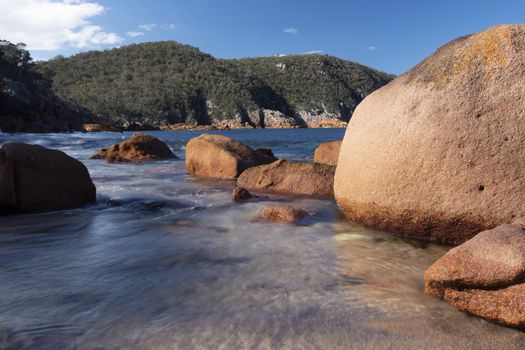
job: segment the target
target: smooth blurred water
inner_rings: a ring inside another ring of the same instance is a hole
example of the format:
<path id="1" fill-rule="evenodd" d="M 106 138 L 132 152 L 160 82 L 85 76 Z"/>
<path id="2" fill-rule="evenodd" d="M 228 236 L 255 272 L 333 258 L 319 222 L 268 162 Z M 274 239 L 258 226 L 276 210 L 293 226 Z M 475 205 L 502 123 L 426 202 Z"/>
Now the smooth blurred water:
<path id="1" fill-rule="evenodd" d="M 26 135 L 0 135 L 0 142 L 23 141 L 60 149 L 87 164 L 98 190 L 98 203 L 88 208 L 51 213 L 0 218 L 0 349 L 282 349 L 524 349 L 525 333 L 497 326 L 459 312 L 438 299 L 423 294 L 423 272 L 448 248 L 398 238 L 388 234 L 367 230 L 342 218 L 333 201 L 272 196 L 271 200 L 236 204 L 230 200 L 233 181 L 205 181 L 188 177 L 184 165 L 184 146 L 201 131 L 150 132 L 167 143 L 182 160 L 134 164 L 112 164 L 88 159 L 98 149 L 130 137 L 125 133 Z M 224 133 L 254 147 L 270 147 L 279 158 L 308 160 L 319 143 L 342 138 L 344 129 L 294 129 L 290 130 L 236 130 Z M 314 213 L 298 225 L 271 225 L 251 221 L 262 207 L 272 203 L 287 203 L 310 210 Z M 108 199 L 121 205 L 107 206 Z"/>

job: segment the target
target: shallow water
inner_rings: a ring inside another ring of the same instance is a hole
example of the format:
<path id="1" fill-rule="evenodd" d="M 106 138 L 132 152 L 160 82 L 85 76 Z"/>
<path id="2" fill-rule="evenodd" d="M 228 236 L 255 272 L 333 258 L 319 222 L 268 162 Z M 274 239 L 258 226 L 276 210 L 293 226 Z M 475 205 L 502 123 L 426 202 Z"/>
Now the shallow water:
<path id="1" fill-rule="evenodd" d="M 365 229 L 343 219 L 333 201 L 286 198 L 275 196 L 269 201 L 256 201 L 243 204 L 231 203 L 230 192 L 235 183 L 228 181 L 204 181 L 191 178 L 186 174 L 183 160 L 135 164 L 111 164 L 87 159 L 98 149 L 127 138 L 130 134 L 102 133 L 98 134 L 0 135 L 0 144 L 9 141 L 26 141 L 62 150 L 86 163 L 98 190 L 98 203 L 88 208 L 51 213 L 0 218 L 0 349 L 170 349 L 187 348 L 210 349 L 244 348 L 327 349 L 524 349 L 525 333 L 497 326 L 459 312 L 441 301 L 423 294 L 423 274 L 426 268 L 447 251 L 446 247 L 420 243 Z M 321 142 L 342 138 L 344 130 L 238 130 L 224 133 L 256 147 L 271 147 L 279 158 L 311 159 L 314 148 Z M 265 204 L 288 203 L 316 212 L 298 225 L 269 225 L 251 221 Z M 151 132 L 166 142 L 183 159 L 185 143 L 201 131 Z"/>

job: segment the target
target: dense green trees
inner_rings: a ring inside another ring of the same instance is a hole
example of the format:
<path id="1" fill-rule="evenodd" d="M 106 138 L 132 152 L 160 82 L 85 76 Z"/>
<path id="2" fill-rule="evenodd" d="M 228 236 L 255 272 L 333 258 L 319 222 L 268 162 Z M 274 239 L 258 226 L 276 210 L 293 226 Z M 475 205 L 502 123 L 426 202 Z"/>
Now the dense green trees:
<path id="1" fill-rule="evenodd" d="M 42 132 L 59 131 L 80 130 L 83 123 L 92 120 L 93 115 L 82 108 L 65 102 L 56 96 L 51 89 L 51 73 L 44 67 L 39 67 L 33 62 L 29 53 L 23 44 L 14 44 L 0 39 L 0 130 L 8 132 L 22 131 L 27 132 Z"/>
<path id="2" fill-rule="evenodd" d="M 363 97 L 388 82 L 392 76 L 361 65 L 328 56 L 312 55 L 230 60 L 215 59 L 193 47 L 172 42 L 156 42 L 128 46 L 99 52 L 95 51 L 84 53 L 68 58 L 59 57 L 39 65 L 42 71 L 48 70 L 54 73 L 53 88 L 61 97 L 80 104 L 97 113 L 107 115 L 115 119 L 125 118 L 130 121 L 156 123 L 196 122 L 206 124 L 259 108 L 278 110 L 288 115 L 303 110 L 321 109 L 348 117 Z"/>
<path id="3" fill-rule="evenodd" d="M 51 85 L 50 72 L 44 69 L 37 69 L 35 64 L 32 59 L 24 43 L 14 44 L 4 40 L 0 40 L 0 80 L 7 79 L 29 83 L 33 85 L 40 85 L 50 87 Z"/>

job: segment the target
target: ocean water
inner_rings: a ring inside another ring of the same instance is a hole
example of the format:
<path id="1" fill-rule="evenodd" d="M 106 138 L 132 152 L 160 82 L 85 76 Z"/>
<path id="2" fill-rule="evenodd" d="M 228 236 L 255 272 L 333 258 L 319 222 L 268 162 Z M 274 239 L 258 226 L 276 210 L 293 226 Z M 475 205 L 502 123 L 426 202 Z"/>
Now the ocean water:
<path id="1" fill-rule="evenodd" d="M 231 201 L 230 192 L 235 186 L 234 181 L 206 181 L 189 177 L 184 166 L 184 148 L 187 141 L 201 133 L 196 131 L 150 132 L 168 143 L 180 160 L 133 164 L 110 164 L 88 158 L 99 149 L 128 138 L 128 133 L 24 135 L 0 135 L 0 142 L 23 141 L 60 149 L 83 162 L 88 168 L 98 189 L 98 202 L 86 208 L 41 214 L 0 217 L 0 349 L 474 349 L 525 349 L 525 333 L 501 327 L 459 312 L 442 301 L 423 294 L 423 275 L 426 268 L 447 251 L 447 247 L 413 241 L 366 229 L 344 219 L 333 201 L 273 196 L 269 199 L 238 204 Z M 280 159 L 310 160 L 318 143 L 343 138 L 343 129 L 294 129 L 290 130 L 235 130 L 223 133 L 255 147 L 270 147 Z M 311 210 L 313 214 L 297 225 L 271 225 L 252 221 L 265 204 L 284 203 Z"/>

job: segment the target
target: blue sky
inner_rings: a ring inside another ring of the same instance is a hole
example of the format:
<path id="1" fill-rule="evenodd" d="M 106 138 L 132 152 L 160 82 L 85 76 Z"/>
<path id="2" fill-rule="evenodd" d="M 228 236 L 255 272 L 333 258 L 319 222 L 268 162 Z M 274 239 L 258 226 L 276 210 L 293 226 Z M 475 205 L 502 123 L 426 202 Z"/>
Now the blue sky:
<path id="1" fill-rule="evenodd" d="M 430 54 L 438 47 L 456 37 L 482 30 L 498 23 L 525 23 L 525 0 L 485 0 L 428 1 L 402 0 L 395 1 L 379 0 L 318 1 L 308 0 L 152 0 L 148 1 L 100 0 L 0 0 L 0 38 L 12 41 L 26 41 L 35 58 L 44 59 L 60 54 L 67 55 L 91 49 L 101 49 L 145 41 L 172 40 L 192 45 L 217 57 L 233 58 L 314 52 L 320 52 L 359 62 L 392 73 L 402 73 Z"/>

